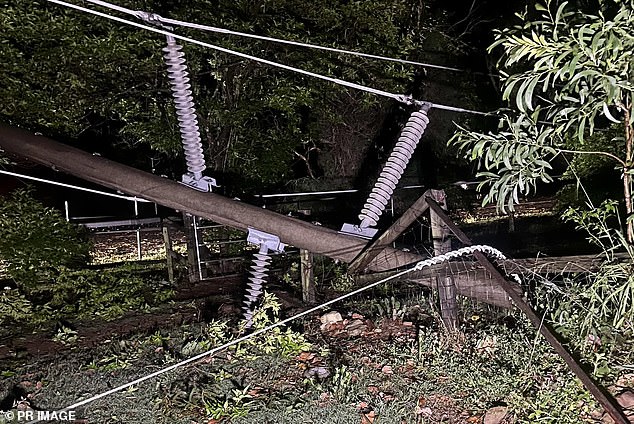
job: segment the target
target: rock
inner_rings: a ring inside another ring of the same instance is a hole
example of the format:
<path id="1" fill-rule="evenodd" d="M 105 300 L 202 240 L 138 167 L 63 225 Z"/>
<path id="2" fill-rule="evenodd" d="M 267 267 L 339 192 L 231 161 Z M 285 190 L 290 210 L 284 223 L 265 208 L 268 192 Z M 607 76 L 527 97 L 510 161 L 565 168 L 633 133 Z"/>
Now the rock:
<path id="1" fill-rule="evenodd" d="M 368 330 L 368 328 L 366 324 L 362 321 L 358 319 L 355 319 L 346 326 L 346 330 L 350 336 L 358 336 Z"/>
<path id="2" fill-rule="evenodd" d="M 623 388 L 629 388 L 634 387 L 634 373 L 628 373 L 630 374 L 625 374 L 620 377 L 619 378 L 616 383 L 616 386 Z"/>
<path id="3" fill-rule="evenodd" d="M 390 365 L 386 365 L 381 368 L 381 372 L 388 375 L 393 374 L 393 370 L 391 366 Z"/>
<path id="4" fill-rule="evenodd" d="M 309 378 L 316 378 L 319 380 L 323 380 L 327 378 L 331 375 L 331 373 L 328 368 L 320 366 L 318 367 L 310 368 L 305 371 L 304 373 L 304 377 Z"/>
<path id="5" fill-rule="evenodd" d="M 331 311 L 321 316 L 320 319 L 321 324 L 320 329 L 323 330 L 329 325 L 335 323 L 344 321 L 340 313 L 336 311 Z"/>
<path id="6" fill-rule="evenodd" d="M 417 406 L 415 409 L 415 414 L 418 415 L 419 415 L 425 418 L 430 418 L 433 414 L 433 412 L 431 408 L 429 407 L 423 407 Z"/>
<path id="7" fill-rule="evenodd" d="M 616 396 L 616 400 L 621 407 L 625 409 L 634 409 L 634 392 L 629 390 L 628 390 Z"/>
<path id="8" fill-rule="evenodd" d="M 364 316 L 360 314 L 357 313 L 353 313 L 352 316 L 351 316 L 353 320 L 358 320 L 356 319 L 363 320 L 364 318 Z"/>
<path id="9" fill-rule="evenodd" d="M 504 406 L 498 406 L 489 409 L 485 414 L 483 424 L 497 424 L 501 423 L 506 416 L 508 412 L 508 407 Z"/>

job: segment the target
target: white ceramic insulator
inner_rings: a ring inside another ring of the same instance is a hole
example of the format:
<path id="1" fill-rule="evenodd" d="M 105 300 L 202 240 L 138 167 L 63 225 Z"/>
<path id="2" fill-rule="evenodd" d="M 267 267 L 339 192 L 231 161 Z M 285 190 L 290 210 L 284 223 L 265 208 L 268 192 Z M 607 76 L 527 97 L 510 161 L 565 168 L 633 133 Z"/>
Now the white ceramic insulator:
<path id="1" fill-rule="evenodd" d="M 379 219 L 391 197 L 409 161 L 429 122 L 429 118 L 424 110 L 420 110 L 413 113 L 410 117 L 401 133 L 401 134 L 365 204 L 359 216 L 361 228 L 375 227 Z"/>
<path id="2" fill-rule="evenodd" d="M 173 37 L 167 36 L 167 47 L 163 49 L 165 53 L 164 57 L 167 65 L 171 88 L 173 95 L 186 161 L 187 169 L 198 181 L 202 176 L 202 172 L 206 169 L 201 141 L 200 132 L 187 69 L 182 48 Z"/>
<path id="3" fill-rule="evenodd" d="M 245 319 L 247 323 L 246 329 L 252 327 L 252 320 L 255 304 L 263 292 L 263 287 L 266 281 L 266 277 L 268 276 L 268 268 L 270 264 L 271 257 L 268 253 L 268 249 L 265 244 L 261 244 L 259 252 L 255 254 L 251 267 L 249 282 L 247 285 L 247 292 L 245 296 L 244 307 L 243 307 Z"/>

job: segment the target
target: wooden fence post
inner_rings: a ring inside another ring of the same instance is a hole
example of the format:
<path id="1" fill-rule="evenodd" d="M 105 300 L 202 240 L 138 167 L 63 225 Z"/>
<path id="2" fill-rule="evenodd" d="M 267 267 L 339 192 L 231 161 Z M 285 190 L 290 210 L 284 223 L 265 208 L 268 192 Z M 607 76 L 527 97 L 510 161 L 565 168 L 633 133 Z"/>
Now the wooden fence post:
<path id="1" fill-rule="evenodd" d="M 302 298 L 305 303 L 312 304 L 316 302 L 316 291 L 313 264 L 313 254 L 309 251 L 305 249 L 300 249 L 301 267 Z"/>
<path id="2" fill-rule="evenodd" d="M 448 331 L 453 332 L 458 328 L 458 311 L 456 299 L 456 289 L 454 280 L 451 275 L 436 276 L 436 281 L 439 295 L 439 299 L 441 318 Z M 434 249 L 434 255 L 440 255 L 451 251 L 450 230 L 438 215 L 431 209 L 430 214 L 431 230 Z M 446 209 L 446 196 L 443 190 L 430 190 L 431 198 L 435 200 L 443 209 Z M 450 268 L 446 267 L 447 271 Z"/>
<path id="3" fill-rule="evenodd" d="M 187 273 L 189 282 L 194 283 L 199 281 L 198 262 L 198 255 L 197 251 L 198 247 L 196 241 L 195 231 L 193 225 L 193 216 L 187 213 L 183 212 L 183 224 L 186 237 L 187 249 Z"/>
<path id="4" fill-rule="evenodd" d="M 164 241 L 166 256 L 166 260 L 168 272 L 168 280 L 171 284 L 175 281 L 174 274 L 174 253 L 172 247 L 172 242 L 169 234 L 169 230 L 168 226 L 162 226 L 162 232 Z"/>

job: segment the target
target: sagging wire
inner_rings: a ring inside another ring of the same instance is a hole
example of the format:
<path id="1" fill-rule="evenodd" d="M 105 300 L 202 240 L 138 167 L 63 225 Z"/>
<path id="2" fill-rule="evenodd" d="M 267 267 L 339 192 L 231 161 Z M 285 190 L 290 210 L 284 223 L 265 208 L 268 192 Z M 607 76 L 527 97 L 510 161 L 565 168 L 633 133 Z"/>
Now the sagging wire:
<path id="1" fill-rule="evenodd" d="M 63 409 L 54 412 L 58 415 L 63 412 L 75 409 L 129 388 L 214 354 L 284 325 L 331 305 L 361 293 L 367 290 L 409 273 L 447 261 L 478 252 L 482 253 L 496 260 L 506 260 L 505 254 L 493 247 L 485 245 L 474 245 L 462 248 L 418 262 L 415 266 L 388 277 L 316 306 L 290 317 L 248 334 L 209 350 L 124 384 L 70 405 Z M 33 424 L 43 421 L 36 418 L 27 424 Z"/>

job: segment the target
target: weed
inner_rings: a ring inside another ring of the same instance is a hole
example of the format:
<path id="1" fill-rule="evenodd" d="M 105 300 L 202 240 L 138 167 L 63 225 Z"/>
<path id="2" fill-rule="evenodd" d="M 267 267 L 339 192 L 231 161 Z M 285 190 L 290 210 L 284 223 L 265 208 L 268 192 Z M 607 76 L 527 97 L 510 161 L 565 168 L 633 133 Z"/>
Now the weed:
<path id="1" fill-rule="evenodd" d="M 347 402 L 351 400 L 351 397 L 354 392 L 353 375 L 350 370 L 346 365 L 342 365 L 336 368 L 330 384 L 330 388 L 333 396 L 341 402 Z"/>
<path id="2" fill-rule="evenodd" d="M 20 293 L 18 289 L 5 289 L 0 292 L 0 325 L 5 325 L 30 321 L 33 317 L 33 305 L 24 295 Z"/>
<path id="3" fill-rule="evenodd" d="M 289 328 L 283 330 L 279 327 L 277 327 L 256 338 L 250 339 L 236 346 L 235 351 L 237 356 L 242 357 L 247 356 L 253 359 L 258 353 L 269 355 L 276 353 L 285 357 L 289 357 L 297 355 L 303 351 L 309 351 L 312 345 L 306 341 L 305 337 Z M 253 317 L 253 329 L 258 330 L 264 328 L 279 320 L 280 303 L 275 296 L 266 291 L 259 306 L 255 309 Z"/>
<path id="4" fill-rule="evenodd" d="M 252 396 L 248 394 L 250 388 L 246 387 L 242 390 L 234 389 L 222 399 L 215 399 L 217 398 L 208 399 L 203 392 L 202 401 L 207 419 L 217 420 L 225 418 L 233 418 L 244 417 L 248 414 L 250 406 L 252 405 Z"/>
<path id="5" fill-rule="evenodd" d="M 347 269 L 347 265 L 343 264 L 334 264 L 333 267 L 334 276 L 330 283 L 333 290 L 340 292 L 345 292 L 351 290 L 354 286 L 354 278 L 348 274 Z"/>
<path id="6" fill-rule="evenodd" d="M 55 335 L 52 339 L 53 341 L 58 342 L 65 345 L 71 345 L 76 343 L 78 339 L 77 331 L 65 326 L 61 326 Z"/>

